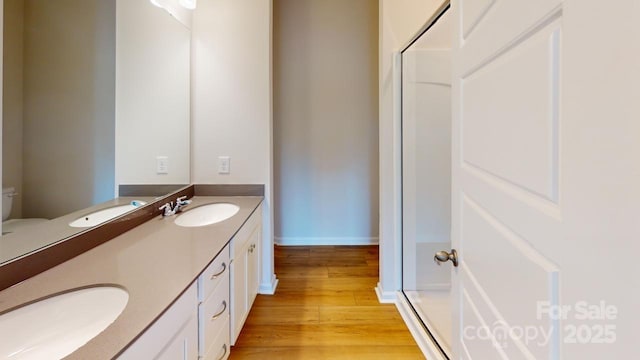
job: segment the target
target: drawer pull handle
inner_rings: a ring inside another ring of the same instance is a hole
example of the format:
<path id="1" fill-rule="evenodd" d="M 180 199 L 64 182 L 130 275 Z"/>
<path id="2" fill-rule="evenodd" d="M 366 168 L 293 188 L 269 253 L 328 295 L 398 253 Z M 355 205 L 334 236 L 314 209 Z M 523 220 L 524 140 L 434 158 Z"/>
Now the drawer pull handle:
<path id="1" fill-rule="evenodd" d="M 217 273 L 212 275 L 210 279 L 213 280 L 214 280 L 225 272 L 227 267 L 226 263 L 223 262 L 222 265 L 222 269 L 221 271 Z"/>
<path id="2" fill-rule="evenodd" d="M 227 353 L 227 345 L 225 344 L 223 344 L 223 351 L 222 355 L 217 359 L 219 360 L 224 359 Z"/>
<path id="3" fill-rule="evenodd" d="M 222 302 L 223 308 L 220 312 L 216 314 L 211 317 L 211 321 L 213 321 L 217 319 L 225 312 L 227 308 L 227 304 L 226 301 L 224 301 Z"/>

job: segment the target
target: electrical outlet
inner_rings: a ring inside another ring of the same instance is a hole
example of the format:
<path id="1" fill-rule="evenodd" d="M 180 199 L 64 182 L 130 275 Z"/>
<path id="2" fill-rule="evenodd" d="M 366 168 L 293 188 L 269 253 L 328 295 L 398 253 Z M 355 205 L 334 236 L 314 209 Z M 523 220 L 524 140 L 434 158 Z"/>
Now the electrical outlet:
<path id="1" fill-rule="evenodd" d="M 157 160 L 156 167 L 157 171 L 156 169 L 157 174 L 168 174 L 168 157 L 166 156 L 157 156 L 156 159 Z"/>
<path id="2" fill-rule="evenodd" d="M 230 157 L 228 156 L 219 156 L 218 159 L 218 173 L 221 174 L 229 174 L 230 172 Z"/>

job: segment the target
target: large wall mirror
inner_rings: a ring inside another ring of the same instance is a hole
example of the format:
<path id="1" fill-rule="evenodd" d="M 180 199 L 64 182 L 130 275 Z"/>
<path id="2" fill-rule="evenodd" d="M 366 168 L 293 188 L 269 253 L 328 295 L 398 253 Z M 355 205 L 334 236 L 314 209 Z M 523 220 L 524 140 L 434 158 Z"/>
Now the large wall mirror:
<path id="1" fill-rule="evenodd" d="M 0 239 L 0 263 L 61 240 L 66 236 L 87 229 L 81 228 L 51 231 L 52 236 L 30 241 L 34 243 L 15 254 L 6 244 L 8 240 L 15 241 L 22 230 L 7 232 L 7 221 L 36 226 L 109 201 L 118 196 L 118 186 L 130 184 L 189 184 L 190 166 L 190 12 L 185 10 L 172 14 L 147 0 L 4 0 L 3 53 L 2 172 L 3 204 L 3 235 Z"/>

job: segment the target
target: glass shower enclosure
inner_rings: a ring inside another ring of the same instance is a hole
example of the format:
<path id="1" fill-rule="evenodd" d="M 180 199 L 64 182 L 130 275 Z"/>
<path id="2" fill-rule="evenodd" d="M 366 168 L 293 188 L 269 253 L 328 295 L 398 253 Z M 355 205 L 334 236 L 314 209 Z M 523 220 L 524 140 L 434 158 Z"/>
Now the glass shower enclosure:
<path id="1" fill-rule="evenodd" d="M 439 346 L 444 355 L 450 357 L 452 330 L 451 265 L 439 266 L 434 260 L 434 254 L 439 251 L 451 249 L 450 229 L 451 225 L 451 59 L 452 29 L 447 5 L 442 7 L 439 13 L 428 21 L 424 28 L 401 53 L 402 63 L 402 286 L 404 295 L 427 331 Z"/>

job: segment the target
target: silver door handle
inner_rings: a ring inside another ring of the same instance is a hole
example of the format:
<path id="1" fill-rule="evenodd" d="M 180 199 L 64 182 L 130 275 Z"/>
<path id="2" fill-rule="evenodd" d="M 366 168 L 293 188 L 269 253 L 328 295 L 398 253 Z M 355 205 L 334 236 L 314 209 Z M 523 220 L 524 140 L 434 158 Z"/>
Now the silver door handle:
<path id="1" fill-rule="evenodd" d="M 453 248 L 450 253 L 446 251 L 438 251 L 434 256 L 434 260 L 436 264 L 440 265 L 445 262 L 450 261 L 453 263 L 454 267 L 457 267 L 458 265 L 457 251 Z"/>

